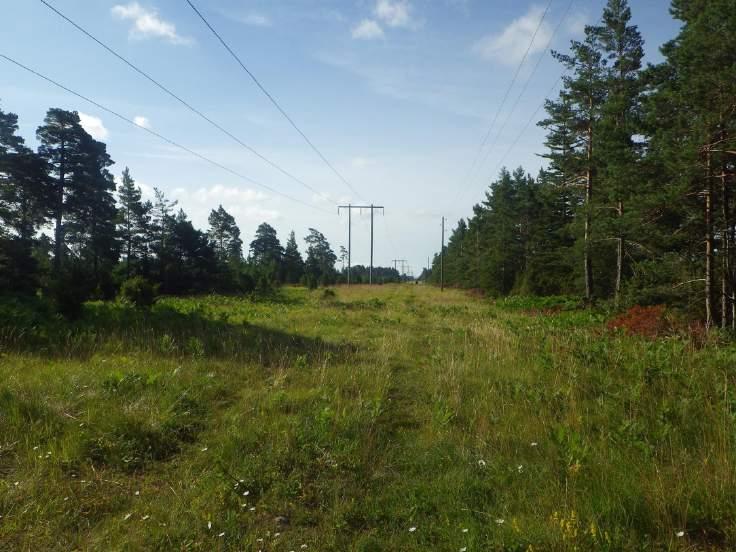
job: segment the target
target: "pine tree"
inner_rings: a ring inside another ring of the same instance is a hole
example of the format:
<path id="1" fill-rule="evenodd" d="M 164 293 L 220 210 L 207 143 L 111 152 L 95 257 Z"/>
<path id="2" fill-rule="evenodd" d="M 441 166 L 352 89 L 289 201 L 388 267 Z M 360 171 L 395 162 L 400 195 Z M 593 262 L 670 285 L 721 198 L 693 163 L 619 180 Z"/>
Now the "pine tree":
<path id="1" fill-rule="evenodd" d="M 593 254 L 594 194 L 599 164 L 596 147 L 597 128 L 601 115 L 601 109 L 605 96 L 604 62 L 596 43 L 594 29 L 586 26 L 584 42 L 572 41 L 570 54 L 553 53 L 554 57 L 561 62 L 569 74 L 563 77 L 563 87 L 558 102 L 547 102 L 548 119 L 541 124 L 553 131 L 547 141 L 559 149 L 552 154 L 558 157 L 556 170 L 561 170 L 567 186 L 582 186 L 584 190 L 584 201 L 582 209 L 583 221 L 583 257 L 585 297 L 590 301 L 594 297 Z"/>
<path id="2" fill-rule="evenodd" d="M 23 138 L 17 135 L 17 115 L 0 111 L 0 290 L 34 292 L 37 285 L 38 267 L 33 256 L 34 234 L 48 219 L 51 212 L 51 189 L 44 161 L 25 145 Z"/>
<path id="3" fill-rule="evenodd" d="M 720 322 L 723 326 L 736 325 L 736 301 L 734 297 L 734 236 L 736 232 L 732 200 L 736 159 L 736 115 L 733 100 L 736 95 L 736 66 L 733 62 L 733 53 L 736 49 L 736 36 L 731 30 L 736 27 L 736 13 L 731 0 L 673 0 L 672 14 L 684 23 L 677 38 L 664 46 L 662 50 L 666 60 L 663 65 L 650 72 L 649 125 L 652 143 L 649 159 L 662 169 L 668 186 L 676 190 L 681 224 L 677 230 L 691 238 L 683 253 L 694 259 L 696 248 L 703 251 L 698 257 L 702 260 L 695 268 L 704 281 L 704 317 L 708 328 Z M 720 294 L 715 288 L 719 269 L 721 278 Z"/>
<path id="4" fill-rule="evenodd" d="M 240 231 L 234 218 L 220 205 L 217 210 L 213 210 L 210 214 L 208 220 L 210 227 L 208 231 L 208 235 L 215 245 L 215 250 L 218 260 L 224 264 L 238 264 L 242 258 L 242 241 L 240 237 Z"/>
<path id="5" fill-rule="evenodd" d="M 84 171 L 84 157 L 82 150 L 88 135 L 81 126 L 78 112 L 71 112 L 56 108 L 52 108 L 48 111 L 42 126 L 37 129 L 37 137 L 41 144 L 39 148 L 39 154 L 48 164 L 50 175 L 54 182 L 53 191 L 53 217 L 55 222 L 54 239 L 54 270 L 58 273 L 61 268 L 66 251 L 64 222 L 67 214 L 67 197 L 75 179 L 79 177 Z"/>
<path id="6" fill-rule="evenodd" d="M 605 80 L 608 93 L 602 111 L 598 136 L 598 158 L 600 162 L 600 175 L 602 194 L 611 211 L 615 213 L 616 219 L 610 226 L 616 242 L 616 271 L 614 287 L 615 299 L 618 305 L 623 279 L 627 236 L 637 224 L 634 217 L 626 215 L 624 207 L 637 192 L 636 188 L 641 179 L 640 163 L 643 147 L 635 138 L 641 131 L 641 81 L 639 77 L 643 55 L 643 40 L 636 26 L 630 25 L 631 13 L 627 0 L 609 0 L 604 10 L 602 24 L 592 28 L 592 33 L 606 61 Z"/>
<path id="7" fill-rule="evenodd" d="M 310 285 L 326 285 L 333 284 L 336 279 L 335 265 L 337 258 L 329 243 L 323 234 L 314 228 L 309 228 L 309 235 L 304 239 L 308 245 L 307 256 L 305 264 L 305 274 L 309 281 Z"/>
<path id="8" fill-rule="evenodd" d="M 95 140 L 85 132 L 79 145 L 78 156 L 79 167 L 74 173 L 67 191 L 66 204 L 67 219 L 65 234 L 67 245 L 75 254 L 76 261 L 82 263 L 79 269 L 89 274 L 90 287 L 101 297 L 108 298 L 114 294 L 112 278 L 112 271 L 119 257 L 119 246 L 115 223 L 117 211 L 114 195 L 115 187 L 114 178 L 108 169 L 113 163 L 104 143 Z"/>
<path id="9" fill-rule="evenodd" d="M 253 263 L 261 265 L 268 264 L 276 264 L 280 263 L 283 255 L 283 250 L 276 231 L 272 226 L 264 222 L 257 227 L 254 240 L 250 244 L 250 257 Z"/>

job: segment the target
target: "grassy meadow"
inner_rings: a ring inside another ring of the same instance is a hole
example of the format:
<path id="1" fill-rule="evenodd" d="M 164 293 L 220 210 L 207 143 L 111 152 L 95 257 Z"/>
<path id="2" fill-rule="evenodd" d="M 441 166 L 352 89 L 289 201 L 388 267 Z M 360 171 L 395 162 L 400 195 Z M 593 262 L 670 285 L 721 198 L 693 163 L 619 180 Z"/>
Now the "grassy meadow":
<path id="1" fill-rule="evenodd" d="M 331 291 L 288 288 L 269 301 L 217 296 L 160 300 L 150 312 L 110 303 L 89 303 L 81 320 L 68 324 L 34 303 L 0 302 L 0 550 L 82 550 L 413 551 L 736 550 L 736 347 L 723 343 L 696 344 L 683 337 L 647 340 L 607 331 L 603 313 L 577 310 L 563 301 L 552 309 L 533 309 L 522 301 L 494 302 L 457 291 L 407 285 L 341 288 Z"/>

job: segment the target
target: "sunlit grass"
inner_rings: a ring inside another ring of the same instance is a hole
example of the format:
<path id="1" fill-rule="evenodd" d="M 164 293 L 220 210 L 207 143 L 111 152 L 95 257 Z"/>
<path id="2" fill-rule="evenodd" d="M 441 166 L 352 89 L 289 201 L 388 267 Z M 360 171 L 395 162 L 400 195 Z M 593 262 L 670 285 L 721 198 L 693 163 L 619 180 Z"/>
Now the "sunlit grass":
<path id="1" fill-rule="evenodd" d="M 262 301 L 220 296 L 162 300 L 150 314 L 119 305 L 89 304 L 83 319 L 71 326 L 32 305 L 14 305 L 0 332 L 0 549 L 86 549 L 303 550 L 479 550 L 728 550 L 736 547 L 736 480 L 733 457 L 736 434 L 736 349 L 729 346 L 697 348 L 682 339 L 647 341 L 606 333 L 600 314 L 576 310 L 571 300 L 557 300 L 553 314 L 541 314 L 549 307 L 519 300 L 498 305 L 454 291 L 407 285 L 339 288 L 336 294 L 285 288 L 277 298 Z"/>

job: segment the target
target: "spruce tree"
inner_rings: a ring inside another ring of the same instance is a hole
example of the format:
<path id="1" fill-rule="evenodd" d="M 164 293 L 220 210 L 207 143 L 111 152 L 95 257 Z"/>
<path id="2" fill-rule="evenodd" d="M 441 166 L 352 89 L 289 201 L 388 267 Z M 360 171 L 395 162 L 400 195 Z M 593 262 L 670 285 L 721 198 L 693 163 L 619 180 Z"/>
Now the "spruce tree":
<path id="1" fill-rule="evenodd" d="M 304 271 L 304 262 L 299 251 L 294 231 L 292 230 L 287 241 L 283 256 L 284 274 L 284 282 L 291 284 L 296 284 L 301 281 Z"/>
<path id="2" fill-rule="evenodd" d="M 146 239 L 149 232 L 151 203 L 142 201 L 142 193 L 140 188 L 136 186 L 127 166 L 121 175 L 121 182 L 118 188 L 118 199 L 119 203 L 118 216 L 118 230 L 122 243 L 125 260 L 125 274 L 127 279 L 135 272 L 139 272 L 135 265 L 147 258 L 147 248 Z"/>

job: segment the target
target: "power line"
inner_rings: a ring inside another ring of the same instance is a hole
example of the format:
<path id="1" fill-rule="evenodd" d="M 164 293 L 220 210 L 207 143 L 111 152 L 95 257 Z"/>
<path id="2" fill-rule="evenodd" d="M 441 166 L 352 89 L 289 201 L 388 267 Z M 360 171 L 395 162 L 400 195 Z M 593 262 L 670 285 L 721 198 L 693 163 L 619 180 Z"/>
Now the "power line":
<path id="1" fill-rule="evenodd" d="M 518 65 L 512 80 L 509 85 L 497 110 L 490 126 L 480 145 L 470 168 L 458 187 L 458 192 L 453 203 L 457 203 L 460 196 L 463 191 L 468 180 L 474 171 L 491 134 L 493 129 L 514 85 L 515 85 L 522 68 L 532 48 L 534 43 L 552 4 L 552 0 L 549 0 L 529 43 L 528 47 Z"/>
<path id="2" fill-rule="evenodd" d="M 329 214 L 330 212 L 305 202 L 252 179 L 232 169 L 168 138 L 153 130 L 138 124 L 132 120 L 105 106 L 81 94 L 19 62 L 12 58 L 0 53 L 0 57 L 34 75 L 79 98 L 125 122 L 137 127 L 177 148 L 182 150 L 223 170 L 246 181 L 263 188 L 275 194 L 318 211 Z"/>
<path id="3" fill-rule="evenodd" d="M 499 162 L 494 172 L 498 172 L 508 156 L 525 133 L 538 114 L 544 107 L 546 103 L 546 97 L 550 96 L 562 79 L 564 77 L 560 76 L 545 96 L 545 99 L 532 114 L 527 122 L 505 153 Z"/>
<path id="4" fill-rule="evenodd" d="M 286 170 L 260 153 L 199 110 L 183 99 L 157 80 L 89 32 L 45 0 L 38 0 L 43 4 L 78 30 L 125 64 L 189 110 L 201 118 L 257 157 L 289 178 L 313 192 L 324 197 L 324 194 Z"/>
<path id="5" fill-rule="evenodd" d="M 552 34 L 545 47 L 542 55 L 540 55 L 532 71 L 526 81 L 521 91 L 517 97 L 512 107 L 501 128 L 496 135 L 494 141 L 488 150 L 484 159 L 480 166 L 483 167 L 494 150 L 498 142 L 527 89 L 533 77 L 536 73 L 545 57 L 544 53 L 546 53 L 550 48 L 554 38 L 563 24 L 566 20 L 575 1 L 576 0 L 570 0 L 566 10 Z"/>
<path id="6" fill-rule="evenodd" d="M 191 0 L 186 0 L 189 5 L 192 9 L 215 36 L 222 45 L 248 75 L 256 85 L 282 115 L 326 165 L 350 190 L 354 194 L 359 198 L 363 199 L 346 178 L 337 170 L 286 112 L 279 103 L 268 91 L 247 67 L 240 58 L 192 2 Z"/>

